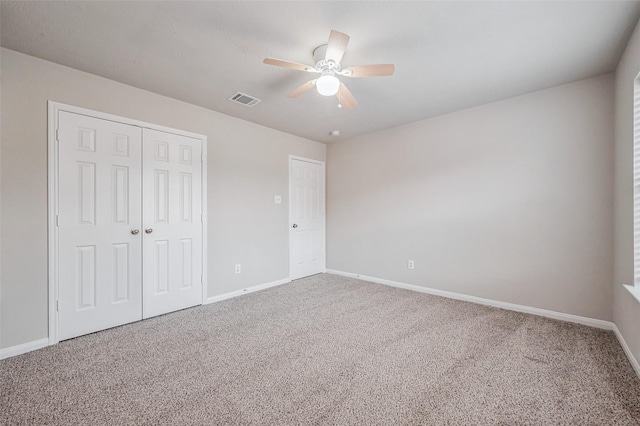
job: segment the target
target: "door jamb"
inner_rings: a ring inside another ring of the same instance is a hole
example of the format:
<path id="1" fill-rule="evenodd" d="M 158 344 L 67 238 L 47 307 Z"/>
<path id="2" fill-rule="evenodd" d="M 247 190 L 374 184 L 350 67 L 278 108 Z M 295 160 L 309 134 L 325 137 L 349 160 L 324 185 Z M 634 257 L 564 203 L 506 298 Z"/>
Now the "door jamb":
<path id="1" fill-rule="evenodd" d="M 207 248 L 207 222 L 208 218 L 207 209 L 207 136 L 164 126 L 83 108 L 48 100 L 48 107 L 48 215 L 48 345 L 59 343 L 58 332 L 58 312 L 57 308 L 58 294 L 58 238 L 57 215 L 59 211 L 58 200 L 59 182 L 58 157 L 59 153 L 57 137 L 58 121 L 59 112 L 64 111 L 120 123 L 198 139 L 202 141 L 201 173 L 202 183 L 201 188 L 202 206 L 202 304 L 206 303 L 208 287 Z"/>
<path id="2" fill-rule="evenodd" d="M 323 244 L 323 258 L 322 273 L 326 272 L 326 162 L 294 155 L 289 155 L 288 166 L 289 181 L 288 184 L 289 188 L 288 219 L 289 241 L 289 255 L 288 259 L 289 267 L 289 280 L 292 281 L 292 270 L 293 266 L 291 261 L 292 255 L 292 221 L 291 217 L 292 199 L 292 161 L 296 160 L 321 165 L 323 173 L 323 189 L 324 195 L 323 218 L 323 228 L 322 232 Z"/>

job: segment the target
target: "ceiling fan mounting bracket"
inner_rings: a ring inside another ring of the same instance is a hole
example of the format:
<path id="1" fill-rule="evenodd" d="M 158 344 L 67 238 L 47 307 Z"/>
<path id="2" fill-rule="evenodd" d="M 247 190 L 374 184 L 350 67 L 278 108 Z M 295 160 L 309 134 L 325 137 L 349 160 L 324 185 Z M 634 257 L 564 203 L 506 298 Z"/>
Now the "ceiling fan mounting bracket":
<path id="1" fill-rule="evenodd" d="M 313 58 L 315 63 L 321 62 L 321 61 L 325 60 L 326 56 L 326 52 L 328 45 L 329 44 L 322 44 L 314 49 L 312 53 Z"/>

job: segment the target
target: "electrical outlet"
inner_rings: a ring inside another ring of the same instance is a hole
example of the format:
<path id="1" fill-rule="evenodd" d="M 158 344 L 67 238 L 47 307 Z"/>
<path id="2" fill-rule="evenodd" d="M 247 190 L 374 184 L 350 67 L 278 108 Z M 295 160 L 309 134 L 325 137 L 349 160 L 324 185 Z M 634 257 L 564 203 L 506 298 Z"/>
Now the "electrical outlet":
<path id="1" fill-rule="evenodd" d="M 241 272 L 241 264 L 236 264 L 235 267 L 235 272 L 236 274 L 240 274 Z"/>
<path id="2" fill-rule="evenodd" d="M 276 204 L 281 204 L 282 202 L 282 197 L 278 195 L 277 194 L 274 198 L 275 205 Z"/>
<path id="3" fill-rule="evenodd" d="M 414 260 L 410 259 L 409 261 L 408 259 L 408 269 L 413 270 L 415 269 Z"/>

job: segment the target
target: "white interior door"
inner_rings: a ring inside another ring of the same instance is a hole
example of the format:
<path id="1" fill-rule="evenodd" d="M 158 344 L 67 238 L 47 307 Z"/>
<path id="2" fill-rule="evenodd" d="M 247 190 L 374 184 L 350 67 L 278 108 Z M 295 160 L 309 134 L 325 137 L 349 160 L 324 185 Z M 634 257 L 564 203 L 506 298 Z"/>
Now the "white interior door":
<path id="1" fill-rule="evenodd" d="M 295 279 L 323 272 L 325 271 L 325 171 L 324 164 L 295 158 L 290 158 L 290 223 L 291 228 L 290 261 L 290 279 Z"/>
<path id="2" fill-rule="evenodd" d="M 202 303 L 202 181 L 202 140 L 149 129 L 143 129 L 143 213 L 144 233 L 143 238 L 144 264 L 143 276 L 144 283 L 143 314 L 145 318 L 197 305 Z"/>
<path id="3" fill-rule="evenodd" d="M 141 233 L 137 232 L 141 223 L 141 128 L 68 112 L 60 112 L 58 125 L 59 163 L 58 208 L 58 335 L 61 340 L 142 319 L 141 262 Z"/>

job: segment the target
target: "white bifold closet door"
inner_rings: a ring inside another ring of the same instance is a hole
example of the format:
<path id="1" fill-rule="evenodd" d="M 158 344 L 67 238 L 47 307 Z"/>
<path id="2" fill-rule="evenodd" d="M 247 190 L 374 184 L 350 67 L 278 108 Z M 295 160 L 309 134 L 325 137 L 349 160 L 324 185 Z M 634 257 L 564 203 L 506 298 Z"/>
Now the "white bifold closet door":
<path id="1" fill-rule="evenodd" d="M 202 144 L 201 140 L 72 113 L 60 111 L 58 124 L 58 337 L 62 340 L 184 308 L 202 303 Z"/>
<path id="2" fill-rule="evenodd" d="M 58 128 L 59 160 L 58 225 L 59 244 L 58 251 L 58 327 L 60 340 L 66 339 L 142 319 L 142 242 L 140 234 L 134 235 L 132 231 L 141 227 L 141 156 L 142 128 L 66 112 L 60 112 Z"/>
<path id="3" fill-rule="evenodd" d="M 144 300 L 143 311 L 145 318 L 196 305 L 202 303 L 202 217 L 201 172 L 202 144 L 201 140 L 148 129 L 144 129 L 143 138 L 143 209 L 144 235 L 143 250 L 144 254 L 143 277 Z"/>

